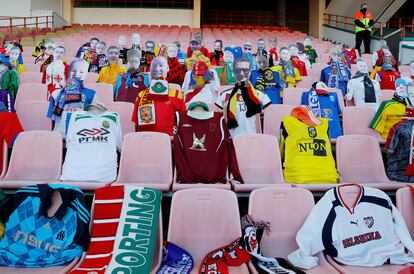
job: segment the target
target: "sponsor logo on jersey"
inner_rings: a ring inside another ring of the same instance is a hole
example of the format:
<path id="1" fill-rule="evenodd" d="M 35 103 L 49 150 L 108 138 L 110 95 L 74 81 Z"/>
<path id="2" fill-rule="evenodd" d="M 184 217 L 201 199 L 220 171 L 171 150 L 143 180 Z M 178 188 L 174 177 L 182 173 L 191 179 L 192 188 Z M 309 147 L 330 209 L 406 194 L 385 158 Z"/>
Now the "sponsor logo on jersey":
<path id="1" fill-rule="evenodd" d="M 20 231 L 17 231 L 15 236 L 14 238 L 14 242 L 18 242 L 20 241 L 28 246 L 35 247 L 46 250 L 47 252 L 54 253 L 59 253 L 59 252 L 62 248 L 61 246 L 53 245 L 51 243 L 40 240 L 34 235 L 18 230 Z"/>
<path id="2" fill-rule="evenodd" d="M 354 223 L 354 221 L 350 221 L 350 224 L 354 224 L 354 225 L 358 226 L 358 221 L 357 219 Z"/>
<path id="3" fill-rule="evenodd" d="M 363 219 L 365 224 L 368 228 L 371 228 L 373 226 L 374 222 L 374 218 L 371 216 L 367 217 L 363 217 L 365 218 Z"/>
<path id="4" fill-rule="evenodd" d="M 347 238 L 343 240 L 342 241 L 343 247 L 346 248 L 351 247 L 357 245 L 363 244 L 370 241 L 377 240 L 381 239 L 382 237 L 378 230 L 374 232 L 371 232 L 359 235 L 352 237 Z"/>
<path id="5" fill-rule="evenodd" d="M 326 147 L 326 141 L 321 139 L 315 139 L 311 140 L 300 140 L 297 144 L 298 153 L 306 155 L 321 156 L 327 156 Z"/>
<path id="6" fill-rule="evenodd" d="M 333 114 L 332 116 L 332 110 L 330 109 L 322 109 L 321 112 L 321 116 L 324 118 L 332 118 Z"/>
<path id="7" fill-rule="evenodd" d="M 79 137 L 78 139 L 79 143 L 90 143 L 97 142 L 104 143 L 108 142 L 108 136 L 110 133 L 107 129 L 103 128 L 97 129 L 98 128 L 94 128 L 90 129 L 83 129 L 76 133 Z"/>
<path id="8" fill-rule="evenodd" d="M 190 270 L 192 262 L 191 257 L 186 254 L 183 254 L 181 258 L 177 260 L 169 266 L 164 266 L 162 270 L 163 272 L 161 273 L 186 273 Z"/>

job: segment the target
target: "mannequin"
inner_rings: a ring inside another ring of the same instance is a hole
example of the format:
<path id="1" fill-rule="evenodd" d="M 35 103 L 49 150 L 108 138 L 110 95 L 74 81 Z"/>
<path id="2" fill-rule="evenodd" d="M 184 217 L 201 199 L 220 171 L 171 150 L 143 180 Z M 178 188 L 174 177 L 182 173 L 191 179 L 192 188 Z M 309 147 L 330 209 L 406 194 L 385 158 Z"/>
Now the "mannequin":
<path id="1" fill-rule="evenodd" d="M 127 59 L 127 53 L 129 49 L 126 48 L 127 39 L 126 36 L 122 35 L 118 37 L 118 48 L 120 52 L 119 58 L 122 60 L 122 64 L 127 64 L 128 60 Z"/>
<path id="2" fill-rule="evenodd" d="M 127 52 L 128 64 L 129 66 L 128 71 L 118 76 L 117 81 L 114 88 L 116 101 L 123 101 L 133 103 L 135 103 L 138 93 L 143 90 L 149 86 L 149 79 L 148 75 L 143 73 L 139 70 L 141 55 L 141 51 L 132 49 Z"/>
<path id="3" fill-rule="evenodd" d="M 177 58 L 178 52 L 178 48 L 176 45 L 172 44 L 167 47 L 167 50 L 168 64 L 169 70 L 167 76 L 167 82 L 177 84 L 181 86 L 183 83 L 185 75 L 185 66 L 179 62 Z"/>
<path id="4" fill-rule="evenodd" d="M 50 96 L 55 92 L 61 89 L 66 85 L 66 81 L 69 76 L 69 65 L 64 61 L 63 61 L 66 51 L 65 47 L 59 46 L 54 49 L 53 54 L 53 61 L 46 69 L 43 74 L 42 83 L 47 84 L 47 88 Z"/>
<path id="5" fill-rule="evenodd" d="M 297 68 L 296 69 L 292 63 L 291 56 L 289 51 L 286 47 L 282 47 L 280 50 L 280 54 L 279 55 L 280 61 L 279 65 L 270 68 L 274 71 L 279 72 L 280 78 L 282 80 L 283 84 L 282 88 L 289 87 L 289 88 L 297 86 L 296 85 L 297 81 L 301 80 L 300 74 Z"/>
<path id="6" fill-rule="evenodd" d="M 344 45 L 343 51 L 348 57 L 351 63 L 352 64 L 356 64 L 356 60 L 359 56 L 359 55 L 358 51 L 354 48 L 350 48 L 350 46 L 348 45 Z"/>
<path id="7" fill-rule="evenodd" d="M 248 41 L 244 43 L 243 50 L 243 57 L 249 59 L 252 66 L 252 70 L 257 70 L 257 67 L 256 60 L 252 53 L 252 43 Z"/>
<path id="8" fill-rule="evenodd" d="M 102 41 L 100 41 L 97 46 L 96 49 L 96 54 L 97 54 L 95 59 L 91 60 L 90 66 L 89 68 L 89 72 L 99 73 L 103 67 L 109 66 L 109 62 L 107 58 L 105 53 L 106 51 L 106 43 Z"/>
<path id="9" fill-rule="evenodd" d="M 162 132 L 171 135 L 173 134 L 173 127 L 176 111 L 185 111 L 186 109 L 181 91 L 168 88 L 168 82 L 164 80 L 167 75 L 168 69 L 167 59 L 159 56 L 154 58 L 151 64 L 150 72 L 151 74 L 151 81 L 150 86 L 139 93 L 136 100 L 132 120 L 137 126 L 137 131 L 153 131 Z"/>
<path id="10" fill-rule="evenodd" d="M 131 42 L 132 44 L 131 49 L 140 50 L 141 50 L 140 44 L 141 42 L 141 37 L 139 33 L 133 33 L 131 36 Z"/>
<path id="11" fill-rule="evenodd" d="M 342 92 L 342 93 L 345 98 L 347 83 L 351 77 L 351 73 L 350 69 L 346 67 L 342 60 L 342 53 L 335 49 L 331 49 L 330 55 L 332 60 L 330 65 L 322 70 L 320 80 L 326 84 L 330 88 L 339 88 Z"/>
<path id="12" fill-rule="evenodd" d="M 223 50 L 222 52 L 223 47 L 223 43 L 222 40 L 216 40 L 214 43 L 214 51 L 210 53 L 209 54 L 210 61 L 212 66 L 222 66 L 224 65 L 223 54 Z"/>
<path id="13" fill-rule="evenodd" d="M 190 45 L 187 50 L 187 58 L 188 58 L 192 57 L 192 53 L 196 50 L 199 50 L 203 55 L 207 57 L 209 55 L 208 50 L 208 49 L 204 47 L 203 40 L 203 38 L 201 32 L 196 32 L 194 35 L 192 40 L 190 41 Z"/>
<path id="14" fill-rule="evenodd" d="M 155 56 L 154 49 L 155 51 L 155 46 L 156 46 L 154 41 L 147 41 L 145 44 L 145 49 L 142 53 L 141 59 L 141 63 L 140 68 L 142 72 L 148 72 L 152 61 Z"/>
<path id="15" fill-rule="evenodd" d="M 47 40 L 49 41 L 45 41 L 43 52 L 42 52 L 37 56 L 35 60 L 35 64 L 43 64 L 53 53 L 53 49 L 57 46 L 55 42 L 51 40 Z M 41 71 L 42 73 L 42 70 Z"/>
<path id="16" fill-rule="evenodd" d="M 268 58 L 269 66 L 270 67 L 274 66 L 273 58 L 269 55 L 265 48 L 265 40 L 263 38 L 259 38 L 257 42 L 257 53 L 252 55 L 255 57 L 258 55 L 262 55 Z"/>
<path id="17" fill-rule="evenodd" d="M 277 37 L 273 37 L 269 39 L 269 43 L 270 47 L 269 54 L 273 61 L 274 66 L 279 60 L 278 54 L 277 51 Z"/>
<path id="18" fill-rule="evenodd" d="M 299 51 L 296 45 L 295 44 L 291 44 L 288 48 L 291 56 L 292 63 L 294 66 L 294 67 L 298 69 L 300 76 L 307 76 L 307 72 L 305 63 L 299 59 Z"/>
<path id="19" fill-rule="evenodd" d="M 99 42 L 99 39 L 95 37 L 92 37 L 89 42 L 84 44 L 78 51 L 76 57 L 85 59 L 88 63 L 89 65 L 91 61 L 91 60 L 95 59 L 97 54 L 96 53 L 96 48 Z"/>
<path id="20" fill-rule="evenodd" d="M 192 53 L 191 57 L 187 58 L 185 61 L 187 72 L 192 70 L 192 68 L 196 62 L 201 61 L 202 61 L 208 65 L 208 67 L 211 67 L 211 64 L 209 58 L 207 57 L 198 49 L 200 45 L 198 41 L 193 41 L 191 42 L 194 47 L 192 47 Z"/>
<path id="21" fill-rule="evenodd" d="M 126 72 L 126 69 L 121 67 L 119 64 L 119 50 L 116 46 L 111 46 L 110 48 L 109 46 L 107 53 L 109 61 L 109 66 L 103 67 L 100 72 L 98 77 L 97 82 L 104 83 L 112 84 L 114 86 L 116 82 L 118 75 L 122 73 Z"/>
<path id="22" fill-rule="evenodd" d="M 392 54 L 389 52 L 385 52 L 382 59 L 382 63 L 381 67 L 376 67 L 371 74 L 371 78 L 377 80 L 380 84 L 381 89 L 394 89 L 396 79 L 400 78 L 401 76 L 399 72 L 393 67 L 392 60 Z"/>
<path id="23" fill-rule="evenodd" d="M 234 57 L 232 52 L 228 51 L 224 51 L 223 57 L 224 65 L 223 67 L 218 67 L 216 70 L 218 75 L 220 79 L 220 83 L 222 86 L 235 84 L 236 80 L 233 73 L 233 67 Z"/>
<path id="24" fill-rule="evenodd" d="M 180 63 L 181 64 L 185 64 L 185 60 L 187 57 L 186 53 L 182 52 L 180 48 L 181 45 L 179 41 L 175 41 L 171 44 L 174 44 L 178 49 L 177 58 Z"/>
<path id="25" fill-rule="evenodd" d="M 351 68 L 351 63 L 350 59 L 348 55 L 344 50 L 344 45 L 341 43 L 337 43 L 334 47 L 335 50 L 341 54 L 341 59 L 344 64 L 347 68 Z"/>
<path id="26" fill-rule="evenodd" d="M 312 48 L 312 44 L 311 37 L 308 36 L 304 38 L 304 44 L 305 48 L 304 49 L 304 53 L 307 55 L 310 62 L 312 64 L 316 62 L 316 59 L 318 56 L 315 50 L 315 49 Z"/>
<path id="27" fill-rule="evenodd" d="M 13 97 L 15 100 L 19 85 L 19 78 L 17 72 L 12 69 L 12 66 L 8 60 L 4 57 L 0 57 L 0 88 L 9 92 Z"/>
<path id="28" fill-rule="evenodd" d="M 369 78 L 368 73 L 368 67 L 366 62 L 360 58 L 356 58 L 356 65 L 358 69 L 357 73 L 350 79 L 347 85 L 347 94 L 345 99 L 349 101 L 353 100 L 354 104 L 357 106 L 365 106 L 373 108 L 376 111 L 379 105 L 379 98 L 381 93 L 379 83 L 375 80 Z"/>
<path id="29" fill-rule="evenodd" d="M 21 73 L 25 72 L 26 70 L 24 65 L 20 63 L 19 58 L 21 55 L 21 49 L 17 46 L 12 46 L 9 52 L 10 63 L 13 65 L 13 70 L 15 70 L 20 77 Z"/>
<path id="30" fill-rule="evenodd" d="M 383 58 L 385 53 L 391 54 L 391 62 L 393 66 L 397 71 L 398 69 L 398 65 L 396 59 L 393 57 L 385 40 L 383 40 L 383 44 L 381 46 L 380 50 L 377 51 L 373 53 L 372 58 L 374 67 L 378 68 L 382 68 L 381 67 L 383 63 Z"/>
<path id="31" fill-rule="evenodd" d="M 187 104 L 193 102 L 201 101 L 207 104 L 212 104 L 217 100 L 218 87 L 214 84 L 215 76 L 205 63 L 199 60 L 194 66 L 190 74 L 189 79 L 190 77 L 188 89 L 184 89 L 185 103 Z"/>

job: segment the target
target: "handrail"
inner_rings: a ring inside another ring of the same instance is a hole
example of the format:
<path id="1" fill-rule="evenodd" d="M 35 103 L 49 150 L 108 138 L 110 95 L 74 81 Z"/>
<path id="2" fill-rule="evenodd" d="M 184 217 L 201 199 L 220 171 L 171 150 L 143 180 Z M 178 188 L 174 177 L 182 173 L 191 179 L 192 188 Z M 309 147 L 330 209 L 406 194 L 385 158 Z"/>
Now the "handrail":
<path id="1" fill-rule="evenodd" d="M 325 24 L 336 27 L 347 29 L 349 30 L 354 28 L 355 26 L 354 20 L 356 20 L 352 17 L 339 15 L 324 13 L 324 20 Z M 380 32 L 380 36 L 383 36 L 383 32 L 384 24 L 381 22 L 375 22 L 373 26 L 374 29 L 379 29 Z"/>
<path id="2" fill-rule="evenodd" d="M 402 39 L 404 37 L 406 37 L 406 28 L 410 28 L 412 33 L 413 31 L 414 33 L 414 24 L 412 25 L 406 25 L 401 28 L 401 35 Z"/>
<path id="3" fill-rule="evenodd" d="M 49 15 L 51 16 L 38 16 L 20 17 L 16 17 L 0 18 L 0 30 L 3 29 L 7 29 L 10 35 L 13 35 L 13 29 L 17 27 L 20 28 L 24 28 L 25 32 L 28 26 L 35 26 L 37 31 L 39 30 L 39 27 L 44 26 L 47 28 L 52 28 L 53 26 L 53 15 Z"/>

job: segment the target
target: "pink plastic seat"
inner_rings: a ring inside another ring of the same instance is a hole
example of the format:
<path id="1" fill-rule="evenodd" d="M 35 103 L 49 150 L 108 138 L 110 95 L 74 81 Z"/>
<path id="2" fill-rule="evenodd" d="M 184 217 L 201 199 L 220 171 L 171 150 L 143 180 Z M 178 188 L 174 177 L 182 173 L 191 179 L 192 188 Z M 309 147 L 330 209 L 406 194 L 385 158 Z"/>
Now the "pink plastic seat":
<path id="1" fill-rule="evenodd" d="M 315 70 L 321 72 L 324 68 L 328 66 L 326 63 L 322 62 L 320 62 L 322 63 L 318 62 L 311 65 L 312 70 Z"/>
<path id="2" fill-rule="evenodd" d="M 114 94 L 113 87 L 111 84 L 105 83 L 95 83 L 87 82 L 89 83 L 85 83 L 85 87 L 86 87 L 95 91 L 99 99 L 99 101 L 105 104 L 111 103 L 115 100 L 113 100 Z"/>
<path id="3" fill-rule="evenodd" d="M 312 86 L 313 83 L 318 81 L 317 78 L 316 78 L 309 76 L 302 76 L 301 79 L 296 86 L 298 88 L 304 88 L 304 90 L 309 90 Z"/>
<path id="4" fill-rule="evenodd" d="M 26 69 L 26 72 L 39 72 L 40 70 L 40 66 L 38 64 L 26 63 L 24 65 Z M 24 56 L 23 57 L 24 59 Z"/>
<path id="5" fill-rule="evenodd" d="M 250 194 L 249 203 L 249 208 L 248 212 L 256 221 L 261 220 L 271 222 L 271 230 L 269 234 L 264 233 L 260 243 L 261 248 L 264 256 L 271 257 L 285 257 L 298 248 L 296 241 L 296 235 L 314 206 L 314 199 L 312 194 L 307 190 L 296 188 L 288 188 L 270 187 L 255 190 Z M 329 274 L 338 273 L 332 266 L 327 263 L 323 254 L 318 255 L 320 260 L 318 266 L 310 270 L 306 270 L 306 273 Z M 249 264 L 250 272 L 256 274 L 258 273 L 252 264 Z"/>
<path id="6" fill-rule="evenodd" d="M 379 103 L 384 102 L 382 101 L 390 100 L 392 99 L 394 94 L 397 91 L 393 90 L 383 89 L 385 90 L 381 90 L 379 101 Z"/>
<path id="7" fill-rule="evenodd" d="M 118 177 L 114 185 L 125 184 L 130 184 L 139 185 L 165 191 L 171 190 L 170 189 L 173 177 L 172 172 L 172 167 L 171 144 L 170 138 L 167 134 L 155 132 L 136 132 L 125 135 L 123 144 Z"/>
<path id="8" fill-rule="evenodd" d="M 411 236 L 413 239 L 414 233 L 414 198 L 412 190 L 408 187 L 404 187 L 397 190 L 396 195 L 396 205 L 397 207 L 400 211 L 403 217 Z"/>
<path id="9" fill-rule="evenodd" d="M 341 176 L 340 180 L 344 183 L 356 183 L 378 188 L 384 190 L 395 190 L 406 185 L 406 184 L 389 180 L 386 174 L 379 143 L 375 137 L 364 135 L 346 135 L 338 137 L 336 145 L 336 157 L 337 169 Z"/>
<path id="10" fill-rule="evenodd" d="M 180 90 L 181 92 L 181 86 L 177 84 L 171 83 L 169 83 L 168 86 L 170 89 Z"/>
<path id="11" fill-rule="evenodd" d="M 237 192 L 249 192 L 257 188 L 268 187 L 276 184 L 282 186 L 291 186 L 285 183 L 283 176 L 278 140 L 275 136 L 260 134 L 249 134 L 247 135 L 239 135 L 234 138 L 234 143 L 239 167 L 244 183 L 245 184 L 241 184 L 235 180 L 231 180 L 232 187 Z"/>
<path id="12" fill-rule="evenodd" d="M 354 107 L 348 107 L 344 109 L 343 114 L 343 127 L 344 135 L 363 135 L 372 136 L 376 138 L 380 143 L 386 143 L 381 137 L 378 132 L 371 128 L 369 126 L 376 112 L 372 108 L 366 107 Z"/>
<path id="13" fill-rule="evenodd" d="M 3 178 L 6 173 L 7 169 L 8 161 L 8 147 L 7 143 L 3 140 L 0 140 L 0 148 L 1 146 L 0 153 L 0 179 Z"/>
<path id="14" fill-rule="evenodd" d="M 39 72 L 25 72 L 20 75 L 20 83 L 28 83 L 32 84 L 35 83 L 40 84 L 42 80 L 42 74 Z"/>
<path id="15" fill-rule="evenodd" d="M 98 74 L 93 72 L 88 72 L 85 81 L 84 79 L 85 86 L 89 86 L 86 84 L 91 83 L 96 83 L 96 81 L 98 78 Z"/>
<path id="16" fill-rule="evenodd" d="M 308 72 L 308 76 L 311 77 L 318 79 L 320 79 L 321 74 L 321 70 L 319 69 L 313 69 L 313 68 L 307 71 Z M 324 65 L 327 66 L 329 65 Z"/>
<path id="17" fill-rule="evenodd" d="M 44 101 L 24 100 L 24 101 L 19 102 L 19 107 L 16 111 L 20 122 L 22 126 L 25 131 L 36 130 L 44 130 L 51 131 L 52 127 L 51 121 L 46 115 L 48 108 L 50 102 Z"/>
<path id="18" fill-rule="evenodd" d="M 47 183 L 58 179 L 61 173 L 63 144 L 61 135 L 57 132 L 33 130 L 35 131 L 26 131 L 19 134 L 14 144 L 8 170 L 4 178 L 0 179 L 0 187 L 7 189 L 14 188 L 19 188 L 23 186 L 41 183 Z"/>
<path id="19" fill-rule="evenodd" d="M 134 108 L 134 104 L 127 102 L 123 102 L 119 101 L 117 102 L 112 102 L 105 104 L 106 108 L 110 111 L 117 112 L 118 114 L 119 112 L 122 129 L 123 135 L 125 135 L 132 132 L 135 132 L 135 125 L 133 121 L 131 120 Z"/>
<path id="20" fill-rule="evenodd" d="M 196 274 L 202 260 L 207 253 L 217 248 L 227 245 L 241 236 L 241 231 L 239 213 L 239 209 L 236 195 L 232 192 L 227 190 L 199 188 L 201 189 L 192 189 L 182 190 L 174 193 L 172 199 L 167 240 L 177 245 L 189 252 L 192 256 L 194 260 L 194 267 L 191 273 Z M 238 267 L 229 267 L 229 274 L 249 274 L 246 264 Z"/>
<path id="21" fill-rule="evenodd" d="M 300 105 L 301 101 L 301 97 L 303 92 L 308 91 L 304 88 L 296 87 L 298 88 L 285 88 L 283 92 L 283 104 L 291 105 L 296 106 Z"/>
<path id="22" fill-rule="evenodd" d="M 295 106 L 286 104 L 272 104 L 266 108 L 264 112 L 264 116 L 263 133 L 266 134 L 272 135 L 278 138 L 280 137 L 280 127 L 284 116 L 290 116 L 290 114 L 292 110 Z"/>
<path id="23" fill-rule="evenodd" d="M 409 65 L 403 65 L 398 67 L 399 72 L 404 76 L 402 77 L 409 77 L 410 75 L 411 74 Z"/>
<path id="24" fill-rule="evenodd" d="M 46 84 L 41 84 L 39 83 L 35 84 L 31 84 L 25 83 L 27 84 L 22 84 L 20 85 L 16 96 L 15 105 L 16 111 L 19 107 L 19 103 L 22 101 L 27 100 L 34 100 L 43 101 L 47 102 L 47 88 Z"/>

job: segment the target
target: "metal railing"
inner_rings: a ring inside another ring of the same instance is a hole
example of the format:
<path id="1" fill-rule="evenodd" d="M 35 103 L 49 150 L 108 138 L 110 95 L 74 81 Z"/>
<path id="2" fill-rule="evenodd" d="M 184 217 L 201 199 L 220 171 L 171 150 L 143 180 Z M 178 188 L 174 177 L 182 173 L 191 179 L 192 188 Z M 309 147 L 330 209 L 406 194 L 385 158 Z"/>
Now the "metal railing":
<path id="1" fill-rule="evenodd" d="M 36 28 L 36 31 L 43 28 L 52 28 L 54 20 L 52 15 L 50 16 L 42 16 L 20 17 L 14 17 L 0 18 L 0 31 L 6 31 L 9 35 L 13 35 L 16 29 L 22 29 L 27 32 L 27 28 Z"/>
<path id="2" fill-rule="evenodd" d="M 352 32 L 355 28 L 354 18 L 352 17 L 345 16 L 326 13 L 324 13 L 324 23 L 330 26 L 341 28 L 348 30 L 352 30 Z M 380 36 L 383 36 L 383 32 L 384 24 L 381 22 L 376 22 L 372 27 L 372 29 L 376 29 L 380 31 L 379 32 Z"/>

